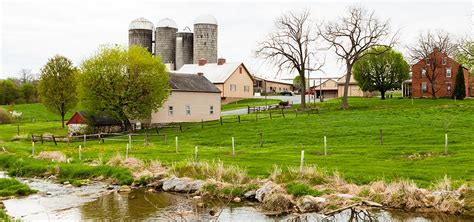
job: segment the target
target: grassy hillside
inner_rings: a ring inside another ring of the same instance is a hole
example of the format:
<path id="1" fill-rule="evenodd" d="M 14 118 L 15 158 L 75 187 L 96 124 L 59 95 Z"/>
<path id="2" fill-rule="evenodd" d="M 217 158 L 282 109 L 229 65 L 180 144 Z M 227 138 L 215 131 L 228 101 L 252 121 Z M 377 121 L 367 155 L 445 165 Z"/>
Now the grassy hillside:
<path id="1" fill-rule="evenodd" d="M 360 184 L 380 179 L 391 180 L 398 178 L 409 178 L 415 180 L 419 185 L 427 187 L 446 174 L 454 180 L 470 182 L 474 181 L 474 100 L 456 101 L 445 99 L 432 100 L 428 99 L 413 100 L 403 99 L 390 99 L 383 101 L 377 99 L 351 98 L 349 102 L 352 108 L 346 111 L 338 110 L 338 99 L 317 105 L 324 111 L 317 115 L 299 114 L 297 118 L 294 111 L 287 111 L 286 118 L 262 119 L 255 122 L 255 114 L 241 116 L 242 123 L 226 123 L 222 126 L 216 122 L 206 123 L 203 130 L 200 123 L 183 124 L 185 130 L 182 134 L 175 128 L 161 130 L 159 134 L 166 134 L 168 141 L 164 144 L 164 137 L 152 137 L 150 146 L 144 146 L 143 136 L 134 137 L 133 148 L 129 155 L 147 160 L 157 159 L 166 163 L 194 158 L 194 146 L 199 146 L 199 160 L 221 160 L 226 164 L 238 165 L 247 169 L 250 175 L 255 176 L 268 175 L 274 164 L 284 166 L 299 166 L 300 153 L 304 148 L 306 164 L 313 164 L 330 171 L 337 170 L 347 179 Z M 86 161 L 102 157 L 107 159 L 119 152 L 124 156 L 127 137 L 120 137 L 124 141 L 108 140 L 103 145 L 96 141 L 87 142 L 82 158 Z M 16 134 L 16 125 L 0 125 L 0 147 L 4 146 L 10 152 L 26 157 L 31 151 L 31 143 L 26 140 L 12 142 L 8 141 Z M 22 133 L 56 132 L 66 134 L 65 130 L 58 129 L 60 122 L 37 122 L 22 125 Z M 37 152 L 43 150 L 61 150 L 72 158 L 77 157 L 77 146 L 83 143 L 76 142 L 67 147 L 66 143 L 37 145 Z M 447 131 L 449 138 L 449 156 L 444 155 L 444 135 Z M 323 155 L 323 136 L 327 136 L 328 144 L 328 156 Z M 235 156 L 231 156 L 231 136 L 236 140 Z M 175 153 L 175 136 L 179 137 L 179 154 Z M 259 147 L 259 132 L 263 134 L 264 144 L 263 149 Z M 383 145 L 380 144 L 380 129 L 383 129 Z"/>

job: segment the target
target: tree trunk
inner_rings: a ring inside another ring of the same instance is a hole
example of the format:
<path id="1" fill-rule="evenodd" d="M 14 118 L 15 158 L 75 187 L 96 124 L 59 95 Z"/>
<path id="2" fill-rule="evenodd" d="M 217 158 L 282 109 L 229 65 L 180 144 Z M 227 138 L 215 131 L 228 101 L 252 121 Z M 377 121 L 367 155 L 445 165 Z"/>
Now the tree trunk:
<path id="1" fill-rule="evenodd" d="M 385 91 L 381 90 L 383 91 L 380 91 L 381 95 L 381 100 L 385 100 Z"/>
<path id="2" fill-rule="evenodd" d="M 432 81 L 434 82 L 430 84 L 431 86 L 432 98 L 435 99 L 436 99 L 436 94 L 435 85 L 435 81 Z"/>
<path id="3" fill-rule="evenodd" d="M 132 126 L 130 120 L 128 120 L 128 118 L 124 120 L 124 124 L 127 131 L 127 132 L 131 133 L 132 131 Z"/>
<path id="4" fill-rule="evenodd" d="M 301 84 L 301 109 L 303 109 L 304 110 L 306 106 L 305 95 L 306 87 L 306 83 L 304 74 L 304 70 L 301 74 L 300 72 L 299 74 L 301 81 L 300 80 Z"/>
<path id="5" fill-rule="evenodd" d="M 346 78 L 344 86 L 344 90 L 342 99 L 341 108 L 345 110 L 347 110 L 349 108 L 348 101 L 348 93 L 350 81 L 351 73 L 352 75 L 351 70 L 352 66 L 348 64 L 347 65 Z"/>
<path id="6" fill-rule="evenodd" d="M 63 129 L 65 127 L 64 120 L 65 122 L 64 118 L 65 114 L 63 113 L 61 113 L 61 117 L 62 127 Z"/>

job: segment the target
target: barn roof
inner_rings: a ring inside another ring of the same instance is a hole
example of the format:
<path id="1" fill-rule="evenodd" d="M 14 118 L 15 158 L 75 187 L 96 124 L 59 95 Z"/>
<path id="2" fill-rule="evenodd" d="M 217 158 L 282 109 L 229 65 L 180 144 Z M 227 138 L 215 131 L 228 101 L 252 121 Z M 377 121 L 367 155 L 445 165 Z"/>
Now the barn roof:
<path id="1" fill-rule="evenodd" d="M 216 63 L 208 63 L 204 65 L 192 64 L 184 64 L 176 73 L 185 73 L 192 74 L 203 73 L 206 78 L 213 83 L 224 83 L 241 65 L 248 71 L 244 64 L 240 62 L 227 62 L 220 65 Z M 249 77 L 253 78 L 252 76 Z"/>
<path id="2" fill-rule="evenodd" d="M 77 111 L 66 124 L 67 125 L 72 124 L 70 123 L 75 123 L 77 122 L 73 122 L 73 117 L 77 115 L 81 115 L 79 116 L 88 123 L 94 126 L 103 126 L 118 125 L 122 125 L 122 121 L 116 119 L 105 114 L 99 114 L 95 115 L 84 111 Z"/>
<path id="3" fill-rule="evenodd" d="M 174 73 L 170 73 L 169 85 L 173 91 L 182 91 L 197 92 L 201 92 L 220 93 L 220 90 L 211 82 L 205 77 L 197 74 L 188 74 Z"/>

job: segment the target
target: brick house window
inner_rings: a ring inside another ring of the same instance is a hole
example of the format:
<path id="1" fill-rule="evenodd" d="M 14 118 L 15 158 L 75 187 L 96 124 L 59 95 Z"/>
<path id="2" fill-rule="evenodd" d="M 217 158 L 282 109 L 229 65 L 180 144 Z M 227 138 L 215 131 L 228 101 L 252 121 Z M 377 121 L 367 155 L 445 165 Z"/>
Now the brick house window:
<path id="1" fill-rule="evenodd" d="M 230 84 L 230 91 L 234 91 L 235 92 L 237 87 L 236 86 L 235 84 Z"/>
<path id="2" fill-rule="evenodd" d="M 191 115 L 191 109 L 190 105 L 186 105 L 185 108 L 186 115 Z"/>
<path id="3" fill-rule="evenodd" d="M 426 70 L 427 69 L 423 68 L 421 70 L 421 76 L 424 77 L 426 76 Z"/>
<path id="4" fill-rule="evenodd" d="M 446 68 L 446 77 L 449 78 L 452 76 L 452 71 L 450 67 L 448 68 Z"/>
<path id="5" fill-rule="evenodd" d="M 421 82 L 421 89 L 422 93 L 428 92 L 427 91 L 427 85 L 424 81 L 422 84 Z"/>
<path id="6" fill-rule="evenodd" d="M 447 65 L 447 57 L 443 57 L 442 61 L 442 65 Z"/>
<path id="7" fill-rule="evenodd" d="M 451 83 L 449 83 L 451 82 L 447 83 L 447 90 L 448 96 L 451 95 L 452 91 L 451 90 Z"/>
<path id="8" fill-rule="evenodd" d="M 249 92 L 250 87 L 246 85 L 244 87 L 244 92 Z"/>
<path id="9" fill-rule="evenodd" d="M 209 108 L 209 112 L 212 116 L 214 113 L 214 106 L 211 105 Z"/>
<path id="10" fill-rule="evenodd" d="M 168 106 L 168 115 L 171 116 L 173 115 L 173 106 Z"/>
<path id="11" fill-rule="evenodd" d="M 425 59 L 426 65 L 430 65 L 430 58 L 427 58 Z"/>

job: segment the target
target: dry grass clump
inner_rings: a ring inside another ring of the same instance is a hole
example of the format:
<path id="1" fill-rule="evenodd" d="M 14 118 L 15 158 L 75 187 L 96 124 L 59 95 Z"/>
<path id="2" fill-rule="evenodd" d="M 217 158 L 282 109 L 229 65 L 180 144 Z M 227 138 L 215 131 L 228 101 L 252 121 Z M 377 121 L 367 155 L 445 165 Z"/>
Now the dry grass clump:
<path id="1" fill-rule="evenodd" d="M 326 183 L 328 181 L 326 172 L 320 169 L 315 166 L 305 166 L 302 170 L 298 167 L 288 167 L 288 170 L 284 172 L 279 166 L 274 165 L 272 171 L 270 175 L 271 180 L 277 183 L 299 182 L 310 185 L 318 185 Z"/>
<path id="2" fill-rule="evenodd" d="M 63 153 L 59 151 L 41 151 L 36 158 L 38 159 L 45 160 L 50 160 L 54 162 L 66 162 L 66 155 Z"/>
<path id="3" fill-rule="evenodd" d="M 239 167 L 230 165 L 225 167 L 222 161 L 202 162 L 197 163 L 193 161 L 185 161 L 183 162 L 174 163 L 170 168 L 169 174 L 174 175 L 178 177 L 188 177 L 200 179 L 214 179 L 214 180 L 227 182 L 235 184 L 241 184 L 245 183 L 250 180 L 247 174 L 246 170 Z"/>
<path id="4" fill-rule="evenodd" d="M 131 171 L 134 178 L 137 179 L 143 177 L 155 177 L 160 176 L 165 174 L 167 170 L 160 162 L 155 160 L 148 164 L 145 164 L 142 160 L 135 158 L 131 157 L 127 158 L 123 158 L 118 152 L 117 154 L 109 160 L 106 164 L 112 166 L 123 167 Z"/>
<path id="5" fill-rule="evenodd" d="M 410 210 L 414 210 L 418 208 L 422 208 L 426 206 L 427 201 L 426 196 L 426 190 L 420 189 L 417 186 L 413 181 L 409 180 L 401 180 L 394 182 L 390 183 L 386 188 L 382 198 L 382 203 L 387 206 L 395 208 Z"/>
<path id="6" fill-rule="evenodd" d="M 285 212 L 289 212 L 292 206 L 291 196 L 287 194 L 281 193 L 275 193 L 271 195 L 268 195 L 270 196 L 264 198 L 264 200 L 262 204 L 262 209 L 267 210 L 265 211 L 279 212 L 283 213 Z"/>
<path id="7" fill-rule="evenodd" d="M 443 179 L 438 180 L 434 185 L 434 190 L 439 191 L 452 191 L 452 183 L 450 178 L 446 175 L 443 178 Z"/>

